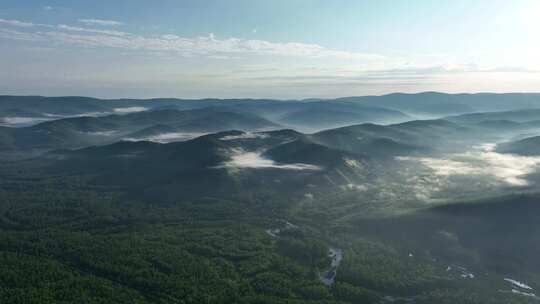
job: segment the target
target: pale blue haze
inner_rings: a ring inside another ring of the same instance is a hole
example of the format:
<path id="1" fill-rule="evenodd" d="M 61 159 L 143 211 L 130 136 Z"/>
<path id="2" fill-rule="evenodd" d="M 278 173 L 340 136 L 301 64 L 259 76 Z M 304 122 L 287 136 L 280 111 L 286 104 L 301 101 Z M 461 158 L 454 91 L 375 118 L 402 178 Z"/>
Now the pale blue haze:
<path id="1" fill-rule="evenodd" d="M 448 92 L 511 91 L 539 91 L 540 78 L 540 0 L 416 1 L 291 0 L 262 1 L 256 0 L 124 1 L 2 1 L 0 8 L 0 94 L 87 95 L 102 97 L 256 97 L 289 98 L 326 97 L 435 90 Z"/>

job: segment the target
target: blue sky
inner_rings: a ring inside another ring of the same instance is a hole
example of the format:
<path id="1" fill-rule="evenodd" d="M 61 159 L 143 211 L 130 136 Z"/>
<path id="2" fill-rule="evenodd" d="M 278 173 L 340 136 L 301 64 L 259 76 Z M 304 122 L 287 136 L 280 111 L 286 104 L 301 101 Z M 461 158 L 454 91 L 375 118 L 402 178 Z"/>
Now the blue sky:
<path id="1" fill-rule="evenodd" d="M 244 0 L 142 1 L 138 0 L 106 1 L 22 1 L 0 3 L 0 94 L 83 95 L 109 98 L 126 97 L 182 97 L 187 98 L 210 97 L 302 98 L 381 94 L 396 92 L 442 91 L 447 92 L 495 92 L 540 91 L 540 16 L 540 0 L 411 1 L 307 0 Z"/>

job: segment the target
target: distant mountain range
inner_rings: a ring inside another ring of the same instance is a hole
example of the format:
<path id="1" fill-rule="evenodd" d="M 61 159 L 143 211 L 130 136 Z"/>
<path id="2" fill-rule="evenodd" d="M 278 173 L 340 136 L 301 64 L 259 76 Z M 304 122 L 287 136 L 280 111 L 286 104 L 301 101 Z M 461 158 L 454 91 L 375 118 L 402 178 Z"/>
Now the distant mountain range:
<path id="1" fill-rule="evenodd" d="M 98 181 L 157 193 L 173 191 L 169 197 L 202 191 L 203 184 L 224 195 L 236 187 L 259 189 L 279 179 L 280 187 L 291 189 L 307 184 L 322 185 L 331 180 L 339 186 L 377 172 L 380 168 L 404 165 L 397 161 L 400 157 L 430 158 L 459 152 L 482 143 L 498 143 L 497 152 L 537 156 L 540 145 L 536 132 L 540 131 L 540 108 L 516 109 L 503 111 L 475 112 L 488 107 L 488 99 L 493 101 L 495 109 L 502 107 L 506 98 L 517 98 L 507 108 L 536 106 L 537 94 L 459 94 L 422 93 L 418 94 L 394 94 L 376 97 L 355 97 L 329 100 L 291 101 L 256 100 L 187 100 L 165 99 L 143 100 L 103 100 L 73 97 L 50 98 L 40 97 L 0 97 L 0 114 L 19 115 L 36 113 L 51 120 L 24 127 L 0 127 L 0 152 L 12 159 L 40 158 L 52 172 L 100 176 Z M 443 119 L 417 120 L 414 115 L 440 115 Z M 249 178 L 254 171 L 265 173 Z M 229 174 L 240 171 L 244 174 Z"/>
<path id="2" fill-rule="evenodd" d="M 444 119 L 451 121 L 461 123 L 479 123 L 487 121 L 508 121 L 520 123 L 534 121 L 540 121 L 540 109 L 530 108 L 532 109 L 515 110 L 511 111 L 489 112 L 473 113 L 447 117 Z"/>
<path id="3" fill-rule="evenodd" d="M 394 124 L 425 117 L 442 117 L 448 121 L 461 124 L 468 128 L 500 131 L 533 129 L 540 125 L 540 94 L 446 94 L 429 92 L 417 94 L 393 94 L 381 96 L 352 97 L 329 100 L 309 100 L 293 101 L 238 99 L 206 99 L 196 100 L 162 99 L 138 100 L 130 99 L 108 100 L 80 97 L 0 96 L 0 125 L 7 126 L 0 129 L 0 150 L 31 149 L 71 148 L 110 143 L 123 139 L 140 140 L 151 140 L 163 142 L 192 138 L 202 134 L 230 130 L 254 131 L 268 129 L 293 128 L 307 133 L 365 123 L 382 124 Z M 394 132 L 391 136 L 370 135 L 365 125 L 360 135 L 364 140 L 364 146 L 368 145 L 373 150 L 377 146 L 393 145 L 397 135 L 401 141 L 408 136 L 405 129 L 396 134 L 397 125 L 391 128 Z M 407 141 L 408 149 L 414 149 L 419 143 Z M 389 135 L 390 130 L 381 127 L 376 130 Z M 432 126 L 423 132 L 432 132 Z M 316 136 L 321 138 L 326 137 L 323 133 Z M 13 130 L 6 127 L 20 127 Z"/>
<path id="4" fill-rule="evenodd" d="M 540 109 L 540 94 L 487 94 L 448 94 L 427 92 L 416 94 L 405 94 L 399 93 L 380 96 L 351 97 L 323 100 L 319 99 L 311 100 L 227 99 L 206 99 L 194 100 L 158 98 L 141 100 L 131 99 L 123 99 L 105 100 L 83 97 L 4 96 L 0 96 L 0 124 L 10 124 L 5 118 L 33 118 L 52 119 L 64 116 L 120 114 L 135 111 L 165 109 L 185 110 L 212 107 L 225 107 L 234 112 L 243 111 L 271 120 L 294 124 L 306 124 L 311 120 L 315 120 L 327 127 L 336 127 L 348 123 L 372 122 L 377 123 L 393 123 L 406 120 L 406 115 L 432 118 L 475 112 L 500 111 L 510 111 L 522 109 Z"/>

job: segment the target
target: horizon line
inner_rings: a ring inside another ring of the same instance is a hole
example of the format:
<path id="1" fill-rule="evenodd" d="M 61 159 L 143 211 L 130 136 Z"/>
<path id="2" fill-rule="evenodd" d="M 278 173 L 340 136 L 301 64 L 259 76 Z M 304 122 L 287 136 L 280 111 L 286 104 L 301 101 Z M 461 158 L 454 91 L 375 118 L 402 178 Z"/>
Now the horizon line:
<path id="1" fill-rule="evenodd" d="M 139 98 L 124 97 L 118 98 L 104 98 L 80 95 L 54 95 L 26 94 L 17 95 L 15 94 L 0 94 L 0 98 L 9 97 L 29 97 L 52 98 L 86 98 L 104 101 L 140 100 L 141 101 L 150 101 L 162 99 L 171 99 L 181 101 L 192 101 L 215 100 L 225 101 L 230 100 L 245 100 L 262 101 L 266 100 L 281 101 L 294 101 L 323 100 L 335 100 L 351 98 L 358 98 L 381 97 L 395 95 L 415 95 L 430 94 L 453 95 L 522 95 L 528 94 L 533 95 L 540 95 L 540 91 L 536 92 L 520 92 L 516 91 L 504 92 L 487 92 L 489 91 L 453 93 L 438 91 L 421 91 L 412 93 L 408 92 L 401 92 L 397 91 L 392 93 L 365 95 L 357 95 L 334 97 L 312 97 L 287 99 L 285 98 L 262 98 L 240 97 L 230 98 L 210 97 L 194 98 L 172 97 L 161 97 Z"/>

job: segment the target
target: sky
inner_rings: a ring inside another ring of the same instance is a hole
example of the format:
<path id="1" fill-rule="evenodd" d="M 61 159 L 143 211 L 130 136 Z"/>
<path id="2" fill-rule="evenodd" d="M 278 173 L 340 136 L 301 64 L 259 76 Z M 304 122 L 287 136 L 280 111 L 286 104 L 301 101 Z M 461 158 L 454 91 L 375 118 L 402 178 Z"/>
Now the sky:
<path id="1" fill-rule="evenodd" d="M 105 98 L 140 98 L 163 97 L 194 98 L 273 98 L 284 99 L 325 98 L 405 92 L 439 91 L 452 93 L 463 92 L 540 92 L 540 0 L 453 0 L 449 1 L 415 0 L 271 0 L 167 0 L 155 1 L 127 0 L 61 1 L 19 0 L 0 2 L 0 94 L 61 96 L 78 95 Z"/>

